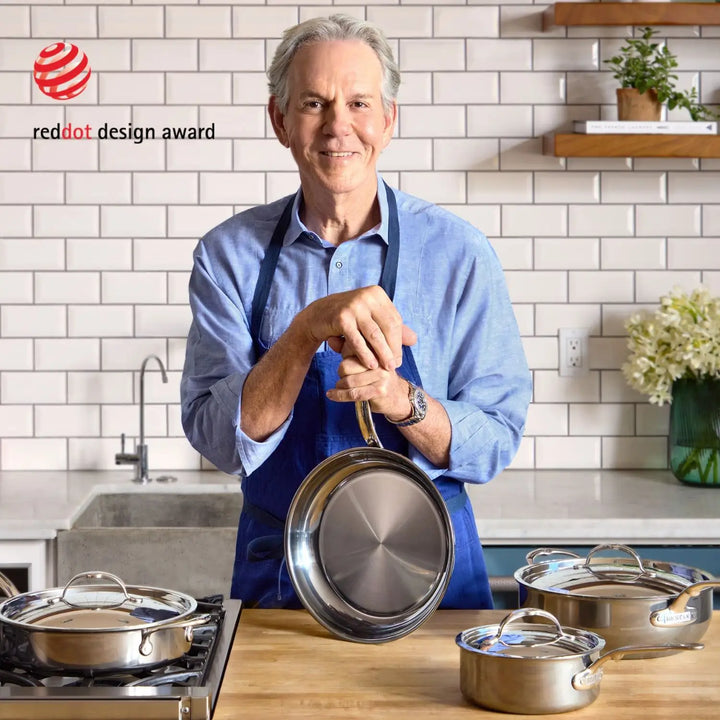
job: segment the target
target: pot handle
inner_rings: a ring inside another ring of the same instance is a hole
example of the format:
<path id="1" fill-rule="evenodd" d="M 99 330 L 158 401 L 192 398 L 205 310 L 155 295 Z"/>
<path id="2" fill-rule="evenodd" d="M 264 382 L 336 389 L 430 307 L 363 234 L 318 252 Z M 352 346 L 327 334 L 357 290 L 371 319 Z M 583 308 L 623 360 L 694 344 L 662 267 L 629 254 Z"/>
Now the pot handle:
<path id="1" fill-rule="evenodd" d="M 546 547 L 538 548 L 530 552 L 526 556 L 526 562 L 531 565 L 538 558 L 556 555 L 562 555 L 575 558 L 580 558 L 581 556 L 571 551 L 556 548 Z"/>
<path id="2" fill-rule="evenodd" d="M 687 604 L 691 598 L 696 597 L 702 592 L 707 589 L 716 587 L 720 587 L 720 581 L 702 581 L 691 585 L 686 588 L 665 608 L 653 612 L 650 616 L 650 621 L 653 626 L 662 627 L 675 627 L 695 623 L 697 616 L 697 610 L 693 608 L 686 609 Z"/>
<path id="3" fill-rule="evenodd" d="M 355 407 L 356 417 L 363 437 L 368 446 L 382 449 L 382 445 L 375 428 L 369 403 L 368 401 L 355 401 Z"/>
<path id="4" fill-rule="evenodd" d="M 139 648 L 140 654 L 146 657 L 152 653 L 153 649 L 153 645 L 150 638 L 153 633 L 170 629 L 181 628 L 185 628 L 185 640 L 192 643 L 194 627 L 204 625 L 212 620 L 211 614 L 201 614 L 191 619 L 166 623 L 142 631 L 141 642 Z"/>
<path id="5" fill-rule="evenodd" d="M 636 645 L 619 647 L 602 655 L 584 670 L 574 675 L 572 679 L 572 687 L 576 690 L 584 690 L 591 689 L 599 683 L 603 674 L 602 666 L 611 660 L 621 660 L 625 655 L 638 654 L 649 652 L 673 652 L 685 650 L 702 650 L 705 645 L 701 643 L 677 643 L 661 645 L 650 645 L 644 646 Z"/>
<path id="6" fill-rule="evenodd" d="M 17 588 L 7 576 L 0 572 L 0 591 L 9 598 L 13 597 L 20 594 Z"/>
<path id="7" fill-rule="evenodd" d="M 564 635 L 562 627 L 556 617 L 549 612 L 541 609 L 533 608 L 519 608 L 509 613 L 499 624 L 495 635 L 482 643 L 482 648 L 485 649 L 492 645 L 499 643 L 507 646 L 508 644 L 503 641 L 502 636 L 509 625 L 524 618 L 535 617 L 540 617 L 550 621 L 554 625 L 557 632 L 555 636 L 548 640 L 536 642 L 523 642 L 524 647 L 535 647 L 549 645 L 556 643 Z"/>
<path id="8" fill-rule="evenodd" d="M 47 601 L 49 605 L 61 602 L 75 608 L 88 609 L 111 608 L 120 607 L 126 601 L 137 603 L 143 602 L 140 598 L 134 598 L 130 596 L 124 583 L 119 577 L 111 573 L 103 571 L 87 571 L 75 575 L 66 583 L 60 596 L 51 598 Z M 124 597 L 118 602 L 109 604 L 103 603 L 96 604 L 88 603 L 77 604 L 67 599 L 66 595 L 71 585 L 80 579 L 100 579 L 105 578 L 118 585 Z"/>

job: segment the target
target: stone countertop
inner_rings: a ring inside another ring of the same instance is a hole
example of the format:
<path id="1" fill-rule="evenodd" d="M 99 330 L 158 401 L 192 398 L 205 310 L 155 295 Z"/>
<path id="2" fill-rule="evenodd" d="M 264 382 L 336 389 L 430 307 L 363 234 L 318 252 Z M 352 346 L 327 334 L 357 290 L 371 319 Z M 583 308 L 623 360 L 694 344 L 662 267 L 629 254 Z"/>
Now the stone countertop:
<path id="1" fill-rule="evenodd" d="M 681 484 L 668 472 L 657 471 L 507 470 L 487 484 L 466 486 L 473 503 L 479 533 L 485 545 L 595 544 L 602 542 L 624 542 L 630 544 L 720 544 L 720 488 L 697 488 Z M 141 485 L 132 482 L 127 472 L 119 471 L 2 471 L 0 475 L 0 540 L 53 539 L 60 529 L 68 529 L 95 496 L 104 493 L 186 493 L 241 492 L 237 477 L 215 471 L 172 471 L 178 482 Z"/>

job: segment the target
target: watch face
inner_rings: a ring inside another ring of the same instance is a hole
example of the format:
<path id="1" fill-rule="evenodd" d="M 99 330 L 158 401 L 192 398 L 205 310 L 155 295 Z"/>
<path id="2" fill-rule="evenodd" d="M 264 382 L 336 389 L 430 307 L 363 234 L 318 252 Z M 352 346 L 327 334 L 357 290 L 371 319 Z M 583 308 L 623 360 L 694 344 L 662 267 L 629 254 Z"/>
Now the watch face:
<path id="1" fill-rule="evenodd" d="M 423 391 L 419 389 L 416 389 L 415 396 L 415 404 L 417 408 L 418 414 L 425 416 L 427 409 L 427 400 L 425 395 Z"/>

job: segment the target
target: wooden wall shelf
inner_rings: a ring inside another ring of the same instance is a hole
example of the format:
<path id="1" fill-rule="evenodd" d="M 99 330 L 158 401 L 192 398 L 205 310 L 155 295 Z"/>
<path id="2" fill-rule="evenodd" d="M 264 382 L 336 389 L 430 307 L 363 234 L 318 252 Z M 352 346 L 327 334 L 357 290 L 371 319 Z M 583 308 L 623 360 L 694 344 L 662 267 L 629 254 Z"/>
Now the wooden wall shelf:
<path id="1" fill-rule="evenodd" d="M 625 135 L 613 134 L 607 135 L 574 133 L 549 135 L 544 137 L 544 154 L 562 157 L 673 157 L 720 158 L 720 135 L 631 134 Z"/>
<path id="2" fill-rule="evenodd" d="M 639 2 L 559 2 L 547 7 L 543 14 L 543 28 L 548 29 L 553 26 L 604 26 L 614 25 L 618 26 L 659 25 L 720 25 L 720 3 L 706 2 Z"/>

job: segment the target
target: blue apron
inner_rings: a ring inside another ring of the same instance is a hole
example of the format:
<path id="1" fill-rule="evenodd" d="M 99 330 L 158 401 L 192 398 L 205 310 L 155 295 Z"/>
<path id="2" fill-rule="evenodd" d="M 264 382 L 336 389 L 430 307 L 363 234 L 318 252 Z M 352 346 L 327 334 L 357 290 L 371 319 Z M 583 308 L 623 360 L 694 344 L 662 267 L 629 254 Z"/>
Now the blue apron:
<path id="1" fill-rule="evenodd" d="M 348 448 L 366 446 L 356 419 L 354 404 L 330 401 L 324 394 L 337 383 L 340 354 L 328 349 L 315 354 L 294 407 L 293 418 L 280 445 L 260 467 L 242 480 L 243 506 L 239 521 L 231 596 L 242 599 L 246 607 L 279 608 L 300 608 L 301 604 L 290 581 L 283 555 L 284 520 L 295 492 L 309 472 L 329 456 Z M 455 563 L 450 582 L 440 608 L 493 608 L 483 554 L 470 501 L 461 482 L 443 475 L 434 481 L 447 503 L 455 535 Z M 293 198 L 286 206 L 276 227 L 262 263 L 252 305 L 251 330 L 257 359 L 268 349 L 259 340 L 260 327 L 282 243 L 291 218 Z M 389 233 L 387 254 L 379 284 L 392 300 L 394 294 L 398 263 L 400 238 L 396 200 L 393 192 L 386 184 L 389 213 Z M 408 444 L 401 432 L 381 415 L 374 415 L 375 426 L 383 447 L 408 457 Z M 403 346 L 403 362 L 397 373 L 420 387 L 421 381 L 410 347 Z"/>

